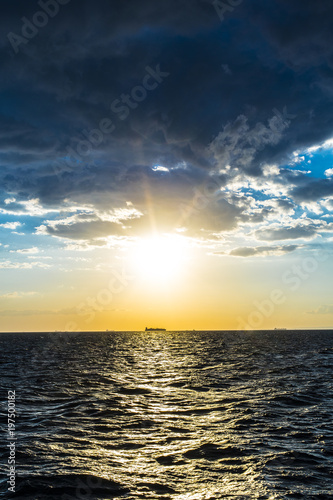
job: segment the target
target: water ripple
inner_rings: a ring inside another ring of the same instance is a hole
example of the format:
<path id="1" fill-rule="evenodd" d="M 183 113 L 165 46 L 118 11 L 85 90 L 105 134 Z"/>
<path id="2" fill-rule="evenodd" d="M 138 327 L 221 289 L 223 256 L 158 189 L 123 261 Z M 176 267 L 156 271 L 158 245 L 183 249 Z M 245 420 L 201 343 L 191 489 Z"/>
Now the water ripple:
<path id="1" fill-rule="evenodd" d="M 93 333 L 70 334 L 65 338 L 60 334 L 0 334 L 0 385 L 4 396 L 1 411 L 2 420 L 6 418 L 5 400 L 8 390 L 16 389 L 17 421 L 17 486 L 14 498 L 41 500 L 77 498 L 94 499 L 110 498 L 175 500 L 333 498 L 333 394 L 332 390 L 333 332 L 240 332 Z M 9 498 L 5 479 L 0 479 L 0 498 Z M 0 447 L 1 462 L 6 464 L 8 451 L 5 440 Z"/>

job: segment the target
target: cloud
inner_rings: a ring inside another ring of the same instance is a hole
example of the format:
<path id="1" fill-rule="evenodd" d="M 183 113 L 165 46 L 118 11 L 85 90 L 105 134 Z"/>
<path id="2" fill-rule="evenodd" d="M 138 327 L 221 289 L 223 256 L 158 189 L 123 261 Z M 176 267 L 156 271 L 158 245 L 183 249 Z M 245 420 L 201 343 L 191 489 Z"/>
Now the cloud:
<path id="1" fill-rule="evenodd" d="M 290 239 L 309 239 L 315 237 L 317 233 L 318 229 L 312 226 L 305 226 L 300 225 L 292 227 L 286 227 L 270 229 L 261 229 L 255 232 L 255 235 L 258 240 L 273 241 L 283 240 Z"/>
<path id="2" fill-rule="evenodd" d="M 99 238 L 104 238 L 111 235 L 120 235 L 124 233 L 122 228 L 119 224 L 111 222 L 98 220 L 93 220 L 93 221 L 73 223 L 71 224 L 55 224 L 52 226 L 41 226 L 38 228 L 39 234 L 47 234 L 61 238 L 66 238 L 76 240 L 91 240 Z"/>
<path id="3" fill-rule="evenodd" d="M 295 200 L 299 202 L 308 201 L 313 201 L 320 200 L 333 195 L 333 177 L 328 179 L 306 179 L 302 184 L 304 185 L 294 188 L 291 192 L 291 194 Z"/>
<path id="4" fill-rule="evenodd" d="M 20 292 L 14 291 L 16 292 L 12 292 L 2 295 L 0 295 L 0 299 L 16 299 L 38 295 L 38 292 L 32 292 L 34 291 L 28 292 Z"/>
<path id="5" fill-rule="evenodd" d="M 184 226 L 189 236 L 235 231 L 245 223 L 253 227 L 259 240 L 271 241 L 315 237 L 316 227 L 291 227 L 267 229 L 259 226 L 273 220 L 285 224 L 285 215 L 299 217 L 301 204 L 326 199 L 333 194 L 333 186 L 330 171 L 316 175 L 295 170 L 292 154 L 317 145 L 331 147 L 333 124 L 332 30 L 333 14 L 330 1 L 312 2 L 279 0 L 243 2 L 228 15 L 222 25 L 211 1 L 195 0 L 171 0 L 167 3 L 150 0 L 118 2 L 114 0 L 83 1 L 70 3 L 15 55 L 5 35 L 0 42 L 0 54 L 2 65 L 0 129 L 0 215 L 6 217 L 4 229 L 10 215 L 33 218 L 39 235 L 95 244 L 112 235 L 116 237 L 136 235 L 151 230 L 152 225 L 165 231 Z M 110 106 L 142 84 L 148 66 L 171 74 L 140 102 L 131 99 L 127 118 L 123 120 Z M 2 33 L 21 32 L 23 14 L 30 20 L 37 6 L 17 0 L 7 4 L 0 19 Z M 207 196 L 201 207 L 195 207 L 196 193 L 217 177 L 224 196 Z M 141 215 L 130 219 L 108 220 L 100 214 L 124 208 L 129 201 Z M 68 221 L 63 212 L 84 213 L 83 207 L 90 207 L 93 218 Z M 98 127 L 103 119 L 111 120 L 115 128 L 99 140 Z M 90 138 L 89 153 L 77 155 Z M 258 206 L 252 208 L 245 200 L 251 197 Z M 185 211 L 179 206 L 192 206 L 192 210 Z"/>
<path id="6" fill-rule="evenodd" d="M 36 247 L 31 247 L 33 248 L 21 249 L 14 251 L 10 251 L 13 252 L 24 254 L 34 254 L 39 253 L 39 249 Z"/>
<path id="7" fill-rule="evenodd" d="M 81 130 L 94 128 L 105 115 L 113 118 L 117 128 L 116 133 L 95 150 L 102 156 L 111 148 L 114 157 L 130 159 L 123 148 L 133 149 L 137 144 L 148 160 L 150 155 L 147 146 L 154 147 L 158 155 L 173 157 L 180 161 L 192 158 L 195 151 L 203 153 L 211 137 L 218 137 L 228 124 L 236 124 L 238 120 L 246 130 L 247 138 L 239 136 L 240 129 L 233 138 L 238 151 L 242 145 L 239 139 L 245 141 L 246 156 L 252 154 L 248 149 L 262 150 L 266 146 L 275 146 L 280 143 L 284 130 L 275 129 L 273 109 L 298 108 L 302 114 L 311 94 L 320 96 L 318 87 L 306 88 L 303 80 L 297 81 L 297 63 L 289 73 L 276 71 L 277 63 L 289 67 L 291 53 L 302 58 L 302 65 L 308 67 L 314 81 L 326 79 L 320 70 L 304 58 L 302 52 L 292 50 L 300 43 L 294 36 L 289 39 L 290 51 L 280 50 L 283 33 L 275 24 L 271 31 L 272 14 L 261 1 L 264 15 L 259 15 L 253 6 L 241 5 L 223 24 L 224 39 L 220 39 L 221 25 L 211 2 L 193 1 L 171 1 L 168 6 L 147 0 L 138 5 L 132 0 L 121 6 L 98 0 L 93 6 L 85 0 L 79 5 L 69 4 L 51 27 L 51 23 L 23 48 L 28 57 L 7 58 L 6 71 L 8 85 L 15 81 L 17 66 L 21 68 L 21 84 L 30 98 L 35 117 L 31 118 L 31 110 L 26 105 L 15 118 L 1 117 L 6 123 L 4 142 L 7 156 L 11 146 L 15 147 L 15 162 L 29 160 L 30 170 L 16 169 L 22 178 L 32 170 L 35 174 L 42 174 L 43 184 L 30 183 L 30 187 L 46 193 L 52 169 L 42 164 L 41 153 L 46 163 L 63 156 L 71 137 L 82 137 Z M 128 120 L 122 124 L 109 110 L 111 102 L 140 82 L 146 65 L 157 60 L 171 75 L 167 85 L 151 95 L 132 112 Z M 330 34 L 318 16 L 318 8 L 309 9 L 296 2 L 300 10 L 312 20 L 317 19 L 318 25 L 310 25 L 305 40 L 309 48 L 318 37 L 328 54 L 330 35 L 325 43 L 323 36 Z M 299 14 L 294 6 L 286 6 L 274 1 L 274 15 L 285 16 L 296 29 Z M 7 28 L 11 25 L 20 28 L 20 16 L 15 16 L 21 2 L 16 2 L 13 12 L 7 9 L 3 22 Z M 94 21 L 88 28 L 78 20 L 83 11 Z M 289 98 L 288 93 L 290 81 L 302 91 Z M 92 163 L 90 158 L 84 158 L 82 164 L 77 166 L 80 173 Z M 43 125 L 52 110 L 52 122 L 46 132 Z M 248 42 L 248 61 L 244 58 L 243 45 Z M 194 63 L 188 57 L 197 51 L 197 58 Z M 241 85 L 244 81 L 249 82 L 246 94 Z M 329 128 L 328 124 L 317 132 L 325 134 Z M 319 19 L 324 30 L 323 35 L 318 31 Z M 30 10 L 25 3 L 21 5 L 22 12 Z M 266 85 L 254 85 L 257 80 L 264 80 Z M 230 22 L 234 16 L 239 20 L 236 26 Z M 232 73 L 232 78 L 224 72 L 227 67 Z M 310 128 L 312 124 L 303 122 L 303 128 Z M 296 140 L 300 122 L 293 134 Z M 225 103 L 232 92 L 235 98 Z M 64 112 L 68 118 L 67 124 L 63 122 Z M 196 130 L 199 118 L 203 126 Z M 138 134 L 135 130 L 144 131 L 144 136 Z M 199 32 L 201 36 L 200 44 L 196 37 Z M 332 15 L 328 8 L 325 17 Z M 266 57 L 271 59 L 271 66 L 267 62 Z M 250 15 L 252 24 L 247 23 Z M 209 94 L 211 104 L 206 100 Z M 62 42 L 67 35 L 67 43 Z"/>
<path id="8" fill-rule="evenodd" d="M 15 230 L 18 227 L 22 225 L 20 222 L 16 221 L 17 222 L 11 222 L 0 224 L 0 227 L 2 227 L 6 229 L 11 229 Z"/>
<path id="9" fill-rule="evenodd" d="M 267 146 L 276 145 L 281 141 L 284 132 L 289 126 L 292 120 L 295 116 L 289 115 L 285 107 L 282 113 L 275 109 L 272 112 L 267 125 L 258 122 L 250 129 L 247 116 L 239 115 L 233 123 L 228 123 L 212 142 L 209 146 L 208 150 L 214 157 L 216 161 L 222 168 L 231 165 L 248 170 L 252 167 L 257 154 Z M 258 171 L 258 163 L 255 170 Z"/>
<path id="10" fill-rule="evenodd" d="M 41 206 L 39 198 L 26 200 L 20 200 L 19 202 L 14 198 L 7 199 L 0 201 L 0 214 L 8 215 L 23 216 L 27 215 L 30 216 L 43 216 L 50 213 L 55 213 L 59 212 L 58 208 L 49 209 Z M 22 224 L 16 221 L 17 222 L 7 223 L 2 227 L 12 228 L 6 224 L 16 225 L 15 228 Z"/>
<path id="11" fill-rule="evenodd" d="M 8 261 L 0 261 L 0 269 L 30 269 L 37 268 L 48 269 L 52 266 L 41 262 L 13 262 L 6 260 Z"/>
<path id="12" fill-rule="evenodd" d="M 124 208 L 116 210 L 111 213 L 91 213 L 81 212 L 63 219 L 49 220 L 42 225 L 36 228 L 38 234 L 45 234 L 61 238 L 76 240 L 96 240 L 110 236 L 123 236 L 126 234 L 124 225 L 133 219 L 140 218 L 142 214 L 133 208 Z"/>
<path id="13" fill-rule="evenodd" d="M 237 257 L 268 256 L 280 256 L 297 250 L 301 246 L 295 245 L 286 245 L 284 246 L 270 246 L 248 247 L 242 247 L 236 248 L 230 251 L 228 255 Z M 214 254 L 218 254 L 218 252 Z M 225 255 L 225 253 L 222 254 Z"/>

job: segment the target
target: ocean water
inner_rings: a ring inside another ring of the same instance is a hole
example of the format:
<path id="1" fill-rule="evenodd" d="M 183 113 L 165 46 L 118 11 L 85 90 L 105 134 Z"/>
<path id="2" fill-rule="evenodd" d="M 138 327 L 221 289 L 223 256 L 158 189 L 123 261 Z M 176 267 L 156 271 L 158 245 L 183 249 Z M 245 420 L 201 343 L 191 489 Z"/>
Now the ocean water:
<path id="1" fill-rule="evenodd" d="M 161 499 L 184 500 L 243 499 L 333 499 L 333 393 L 332 389 L 333 331 L 277 331 L 273 332 L 129 332 L 26 334 L 0 334 L 1 431 L 1 498 L 41 499 Z M 9 494 L 6 473 L 9 453 L 7 429 L 7 392 L 15 390 L 16 420 L 15 425 L 16 492 Z"/>

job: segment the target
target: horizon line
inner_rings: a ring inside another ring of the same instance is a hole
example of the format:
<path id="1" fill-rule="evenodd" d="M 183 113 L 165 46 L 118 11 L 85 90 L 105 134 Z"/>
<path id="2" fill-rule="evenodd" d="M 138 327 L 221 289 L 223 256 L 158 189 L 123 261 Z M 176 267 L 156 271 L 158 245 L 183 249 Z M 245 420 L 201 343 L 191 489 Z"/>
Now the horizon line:
<path id="1" fill-rule="evenodd" d="M 49 331 L 42 330 L 38 331 L 34 330 L 24 331 L 19 330 L 17 331 L 0 331 L 0 334 L 23 333 L 23 334 L 34 333 L 40 333 L 49 334 L 53 333 L 68 334 L 91 333 L 152 333 L 155 331 L 160 333 L 167 332 L 173 333 L 174 332 L 245 332 L 274 332 L 305 331 L 311 330 L 312 331 L 321 331 L 325 330 L 329 331 L 333 331 L 333 327 L 325 327 L 317 328 L 319 327 L 297 328 L 286 328 L 280 327 L 282 328 L 256 329 L 180 329 L 152 330 L 148 331 L 142 330 L 84 330 L 77 331 L 57 330 L 47 330 Z"/>

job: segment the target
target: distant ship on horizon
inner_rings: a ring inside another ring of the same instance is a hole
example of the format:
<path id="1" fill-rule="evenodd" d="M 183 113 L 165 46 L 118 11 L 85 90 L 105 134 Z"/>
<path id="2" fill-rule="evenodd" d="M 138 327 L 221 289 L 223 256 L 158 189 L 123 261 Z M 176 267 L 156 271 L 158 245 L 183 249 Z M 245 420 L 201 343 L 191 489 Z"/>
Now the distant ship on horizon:
<path id="1" fill-rule="evenodd" d="M 166 329 L 164 328 L 153 328 L 149 327 L 151 328 L 146 327 L 145 330 L 146 331 L 166 331 Z"/>

